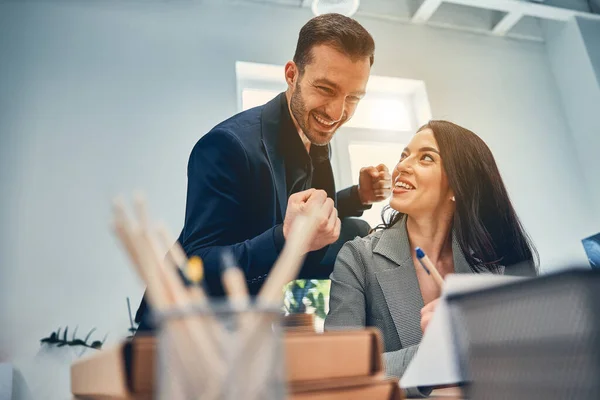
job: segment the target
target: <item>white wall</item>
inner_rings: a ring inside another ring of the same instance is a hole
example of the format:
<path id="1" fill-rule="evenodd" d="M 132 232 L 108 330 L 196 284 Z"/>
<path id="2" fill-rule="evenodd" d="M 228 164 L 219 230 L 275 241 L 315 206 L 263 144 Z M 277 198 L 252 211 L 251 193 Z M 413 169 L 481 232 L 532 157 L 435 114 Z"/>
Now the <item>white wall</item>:
<path id="1" fill-rule="evenodd" d="M 127 336 L 126 295 L 136 305 L 143 290 L 108 227 L 111 197 L 140 188 L 147 194 L 153 215 L 165 220 L 175 234 L 180 230 L 184 214 L 187 157 L 195 141 L 212 126 L 236 111 L 235 60 L 282 64 L 292 57 L 298 30 L 310 16 L 308 9 L 271 8 L 249 5 L 226 6 L 200 2 L 106 1 L 0 2 L 0 320 L 0 357 L 14 362 L 18 370 L 18 399 L 64 399 L 68 397 L 68 365 L 77 355 L 70 349 L 40 350 L 38 340 L 60 325 L 79 325 L 80 333 L 96 325 L 99 337 L 109 331 L 109 343 Z M 366 19 L 362 21 L 378 43 L 374 74 L 425 80 L 434 117 L 451 119 L 479 133 L 493 149 L 518 211 L 538 247 L 546 272 L 573 260 L 586 261 L 580 239 L 599 230 L 593 209 L 543 45 Z"/>
<path id="2" fill-rule="evenodd" d="M 567 264 L 587 262 L 580 240 L 585 236 L 597 232 L 600 226 L 600 207 L 592 202 L 591 191 L 582 175 L 581 166 L 565 116 L 555 80 L 549 66 L 545 46 L 541 44 L 497 39 L 414 26 L 398 26 L 377 22 L 364 21 L 378 40 L 375 73 L 425 81 L 434 118 L 450 119 L 471 129 L 482 137 L 493 151 L 521 219 L 534 240 L 540 253 L 543 271 L 549 271 L 560 268 Z"/>
<path id="3" fill-rule="evenodd" d="M 555 77 L 562 100 L 566 118 L 571 131 L 581 168 L 581 172 L 589 189 L 590 198 L 595 206 L 595 214 L 590 215 L 590 219 L 597 220 L 594 233 L 600 231 L 600 180 L 598 176 L 597 154 L 600 147 L 600 120 L 597 113 L 600 108 L 600 87 L 599 83 L 600 59 L 600 22 L 576 18 L 564 23 L 548 22 L 544 25 L 547 47 L 551 69 Z"/>
<path id="4" fill-rule="evenodd" d="M 588 19 L 581 17 L 577 17 L 576 20 L 590 60 L 595 72 L 597 82 L 600 86 L 600 21 Z"/>

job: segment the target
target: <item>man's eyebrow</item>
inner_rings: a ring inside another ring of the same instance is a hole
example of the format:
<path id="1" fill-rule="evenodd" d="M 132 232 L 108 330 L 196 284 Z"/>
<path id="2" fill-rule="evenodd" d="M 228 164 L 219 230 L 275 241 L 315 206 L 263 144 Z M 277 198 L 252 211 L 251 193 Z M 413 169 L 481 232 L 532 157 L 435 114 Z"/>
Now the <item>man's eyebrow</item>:
<path id="1" fill-rule="evenodd" d="M 314 85 L 323 84 L 329 86 L 336 90 L 338 90 L 341 88 L 336 83 L 326 78 L 318 78 L 313 81 Z M 359 91 L 353 92 L 350 94 L 355 95 L 361 97 L 365 95 L 365 91 Z"/>
<path id="2" fill-rule="evenodd" d="M 333 87 L 334 89 L 338 90 L 339 88 L 339 86 L 334 82 L 326 78 L 318 78 L 313 81 L 313 84 L 322 84 Z"/>

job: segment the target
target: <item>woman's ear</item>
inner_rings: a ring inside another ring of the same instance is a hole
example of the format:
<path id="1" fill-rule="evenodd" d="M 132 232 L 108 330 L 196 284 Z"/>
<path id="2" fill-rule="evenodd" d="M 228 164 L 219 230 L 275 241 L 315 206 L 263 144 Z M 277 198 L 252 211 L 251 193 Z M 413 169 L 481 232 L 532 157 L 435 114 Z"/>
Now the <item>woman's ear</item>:
<path id="1" fill-rule="evenodd" d="M 452 196 L 451 199 L 451 201 L 455 202 L 456 200 L 455 201 L 455 196 Z"/>

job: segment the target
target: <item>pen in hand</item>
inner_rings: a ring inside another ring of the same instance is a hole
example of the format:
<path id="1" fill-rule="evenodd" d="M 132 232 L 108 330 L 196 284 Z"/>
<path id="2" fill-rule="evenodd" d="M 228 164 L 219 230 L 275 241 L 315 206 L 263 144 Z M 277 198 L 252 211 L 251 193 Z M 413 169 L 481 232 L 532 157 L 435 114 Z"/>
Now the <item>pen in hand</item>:
<path id="1" fill-rule="evenodd" d="M 436 268 L 431 261 L 420 247 L 416 247 L 415 251 L 418 259 L 421 265 L 428 274 L 431 275 L 438 286 L 441 291 L 444 285 L 444 281 L 442 277 Z"/>

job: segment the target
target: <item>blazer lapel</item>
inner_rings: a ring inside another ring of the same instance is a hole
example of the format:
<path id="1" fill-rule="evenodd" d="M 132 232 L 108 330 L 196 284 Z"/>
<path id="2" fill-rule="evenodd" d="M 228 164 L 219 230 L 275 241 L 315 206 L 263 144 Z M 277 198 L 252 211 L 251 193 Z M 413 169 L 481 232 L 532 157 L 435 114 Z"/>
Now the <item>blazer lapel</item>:
<path id="1" fill-rule="evenodd" d="M 376 276 L 383 293 L 392 318 L 397 330 L 403 348 L 420 343 L 422 336 L 420 325 L 420 311 L 424 304 L 414 266 L 412 258 L 412 253 L 406 229 L 406 217 L 392 227 L 384 231 L 373 251 L 391 261 L 391 268 L 377 272 Z M 452 243 L 454 267 L 455 273 L 463 273 L 484 272 L 472 268 L 467 262 L 454 233 Z"/>
<path id="2" fill-rule="evenodd" d="M 261 118 L 261 126 L 262 142 L 266 153 L 274 183 L 276 193 L 279 206 L 279 215 L 282 220 L 286 212 L 287 204 L 286 181 L 284 158 L 281 153 L 279 142 L 280 138 L 281 104 L 281 96 L 285 96 L 285 93 L 281 93 L 263 107 Z"/>
<path id="3" fill-rule="evenodd" d="M 418 344 L 422 337 L 420 325 L 420 311 L 424 304 L 415 270 L 413 265 L 410 246 L 407 236 L 405 218 L 391 228 L 383 231 L 380 239 L 373 251 L 390 260 L 392 268 L 376 272 L 377 281 L 382 289 L 384 296 L 403 348 Z"/>

